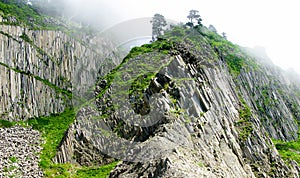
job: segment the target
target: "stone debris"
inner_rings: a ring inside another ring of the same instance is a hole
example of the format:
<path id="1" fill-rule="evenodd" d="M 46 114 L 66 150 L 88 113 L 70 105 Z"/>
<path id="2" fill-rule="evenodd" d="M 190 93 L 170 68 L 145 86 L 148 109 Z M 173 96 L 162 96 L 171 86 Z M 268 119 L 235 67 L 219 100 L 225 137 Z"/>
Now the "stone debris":
<path id="1" fill-rule="evenodd" d="M 0 128 L 0 177 L 43 177 L 43 173 L 41 169 L 40 169 L 38 165 L 40 160 L 39 156 L 42 149 L 41 142 L 42 144 L 42 140 L 39 132 L 30 128 L 25 128 L 20 126 L 16 126 L 11 128 Z"/>

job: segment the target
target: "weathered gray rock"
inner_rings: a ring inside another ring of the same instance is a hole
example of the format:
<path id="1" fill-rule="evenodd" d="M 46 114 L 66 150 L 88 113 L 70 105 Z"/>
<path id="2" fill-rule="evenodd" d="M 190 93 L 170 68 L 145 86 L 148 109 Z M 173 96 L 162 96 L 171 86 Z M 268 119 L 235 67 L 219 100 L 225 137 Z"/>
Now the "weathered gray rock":
<path id="1" fill-rule="evenodd" d="M 149 105 L 152 110 L 158 103 L 163 109 L 162 121 L 148 127 L 142 127 L 132 124 L 133 120 L 124 121 L 125 114 L 130 107 L 122 107 L 123 111 L 111 109 L 114 105 L 112 97 L 117 90 L 113 90 L 114 85 L 96 102 L 98 109 L 97 115 L 106 117 L 94 120 L 80 118 L 81 122 L 76 122 L 76 132 L 80 132 L 104 154 L 123 160 L 111 173 L 110 177 L 269 177 L 299 177 L 299 165 L 287 166 L 278 154 L 269 136 L 286 140 L 297 139 L 297 133 L 298 127 L 293 118 L 299 118 L 298 112 L 288 103 L 299 103 L 299 98 L 295 98 L 290 83 L 281 72 L 269 66 L 262 65 L 261 70 L 249 69 L 242 71 L 238 78 L 234 78 L 229 74 L 226 62 L 207 45 L 204 41 L 199 52 L 191 43 L 181 44 L 174 48 L 178 51 L 175 56 L 168 56 L 170 64 L 160 69 L 159 74 L 153 82 L 145 92 L 148 98 L 158 91 L 162 94 L 160 99 Z M 238 125 L 241 119 L 239 114 L 245 104 L 249 106 L 251 113 L 248 123 L 252 130 L 247 135 L 241 136 L 244 128 Z M 101 93 L 108 81 L 103 81 L 96 90 L 96 94 Z M 100 128 L 105 128 L 110 134 L 106 135 L 102 132 L 96 132 Z M 270 117 L 271 123 L 264 123 L 263 115 Z M 151 102 L 144 99 L 142 103 L 134 97 L 133 101 L 142 104 Z M 114 140 L 127 139 L 120 142 L 114 141 L 108 142 L 108 138 Z M 149 116 L 157 119 L 157 115 L 149 113 Z M 146 61 L 151 55 L 142 56 Z M 167 76 L 168 80 L 162 80 L 161 76 Z M 121 151 L 126 155 L 115 154 Z M 285 92 L 277 91 L 278 87 Z M 260 107 L 264 108 L 264 112 L 260 111 Z M 170 90 L 175 85 L 176 90 Z M 168 102 L 172 97 L 174 102 Z M 120 137 L 113 136 L 114 132 Z M 109 147 L 102 146 L 110 143 Z M 277 80 L 272 76 L 278 76 Z M 267 87 L 265 92 L 263 87 Z M 64 143 L 68 142 L 67 138 Z"/>
<path id="2" fill-rule="evenodd" d="M 98 35 L 90 41 L 90 47 L 82 39 L 78 40 L 59 31 L 35 30 L 31 30 L 18 26 L 0 25 L 0 47 L 0 74 L 1 78 L 0 85 L 0 115 L 2 119 L 13 121 L 25 120 L 29 118 L 42 116 L 61 112 L 67 107 L 71 107 L 73 98 L 74 104 L 79 104 L 80 98 L 88 99 L 94 94 L 88 91 L 95 84 L 98 75 L 104 75 L 116 65 L 119 63 L 119 58 L 113 52 L 113 46 L 112 42 Z M 97 50 L 93 50 L 92 45 L 97 44 Z M 69 95 L 65 94 L 69 91 Z"/>
<path id="3" fill-rule="evenodd" d="M 124 161 L 117 166 L 111 173 L 110 177 L 263 177 L 273 176 L 278 177 L 298 177 L 299 166 L 288 167 L 279 156 L 269 136 L 265 134 L 268 130 L 261 121 L 260 116 L 257 112 L 257 108 L 252 104 L 255 97 L 243 92 L 252 90 L 241 84 L 252 78 L 243 76 L 249 74 L 244 71 L 236 83 L 230 75 L 224 62 L 216 60 L 214 65 L 199 65 L 196 61 L 202 61 L 196 58 L 202 55 L 194 52 L 194 61 L 189 58 L 185 58 L 180 55 L 169 57 L 170 63 L 159 71 L 160 76 L 166 76 L 170 79 L 166 83 L 170 86 L 175 84 L 178 89 L 177 103 L 168 102 L 170 98 L 174 98 L 176 92 L 171 92 L 171 87 L 163 89 L 164 83 L 158 83 L 162 80 L 157 76 L 146 92 L 150 97 L 156 90 L 162 93 L 161 99 L 167 102 L 157 101 L 148 105 L 153 109 L 159 102 L 164 111 L 164 119 L 149 127 L 139 127 L 123 121 L 124 111 L 132 109 L 128 107 L 122 112 L 111 109 L 114 104 L 111 99 L 114 90 L 110 88 L 96 103 L 99 111 L 94 110 L 94 114 L 77 117 L 77 121 L 71 128 L 76 126 L 75 135 L 79 133 L 97 148 L 101 153 Z M 240 118 L 239 113 L 242 107 L 238 93 L 239 89 L 244 99 L 251 108 L 252 112 L 251 121 L 253 130 L 244 140 L 239 136 L 240 130 L 236 125 Z M 281 107 L 279 111 L 271 107 L 270 112 L 286 114 L 285 120 L 291 124 L 286 126 L 279 122 L 290 134 L 279 138 L 296 139 L 294 135 L 297 127 L 293 121 L 293 114 L 288 107 Z M 78 141 L 70 136 L 64 140 L 63 144 L 73 143 L 68 150 L 73 150 Z M 70 154 L 69 158 L 74 154 L 60 148 L 57 158 L 58 162 L 64 162 L 63 158 L 59 160 L 60 155 Z M 100 93 L 105 87 L 108 81 L 102 81 L 95 93 Z M 206 56 L 214 56 L 213 51 L 207 51 Z M 97 132 L 97 130 L 105 128 L 106 132 Z M 271 81 L 266 76 L 262 81 Z M 145 54 L 144 59 L 151 56 Z M 149 115 L 157 119 L 157 115 Z M 92 115 L 101 117 L 95 117 L 91 120 Z M 73 135 L 74 131 L 67 133 Z M 278 95 L 276 100 L 281 100 Z M 119 136 L 114 135 L 114 130 Z M 262 95 L 259 91 L 256 95 Z M 163 106 L 167 103 L 169 107 Z M 284 103 L 283 99 L 280 103 Z"/>
<path id="4" fill-rule="evenodd" d="M 187 40 L 174 45 L 171 54 L 162 54 L 159 50 L 135 57 L 121 67 L 111 85 L 108 78 L 97 81 L 95 92 L 96 100 L 88 104 L 78 112 L 74 123 L 69 127 L 53 161 L 57 163 L 72 163 L 86 166 L 107 164 L 115 159 L 123 161 L 111 172 L 111 177 L 299 177 L 299 166 L 293 161 L 289 166 L 281 159 L 270 138 L 286 140 L 296 140 L 298 127 L 294 118 L 299 120 L 300 114 L 296 106 L 300 106 L 300 99 L 293 92 L 298 86 L 293 84 L 281 71 L 269 66 L 258 63 L 259 69 L 252 67 L 242 70 L 237 78 L 233 78 L 228 71 L 228 67 L 222 55 L 200 36 L 198 46 Z M 0 65 L 1 84 L 0 115 L 7 120 L 20 120 L 59 112 L 71 104 L 64 94 L 68 90 L 73 92 L 76 104 L 80 104 L 78 98 L 90 99 L 93 93 L 87 91 L 96 83 L 96 77 L 104 75 L 119 62 L 116 56 L 112 55 L 113 62 L 109 63 L 105 58 L 111 53 L 110 42 L 100 38 L 96 38 L 89 41 L 94 44 L 98 44 L 99 50 L 95 50 L 60 32 L 54 31 L 33 31 L 19 27 L 2 25 L 0 38 L 1 48 Z M 0 157 L 0 165 L 11 165 L 14 169 L 8 174 L 28 175 L 43 176 L 36 165 L 38 157 L 34 157 L 32 162 L 11 162 L 7 158 L 15 153 L 21 161 L 27 158 L 23 154 L 32 151 L 30 147 L 15 151 L 21 137 L 24 145 L 33 144 L 36 151 L 40 151 L 40 147 L 28 141 L 35 136 L 26 134 L 15 136 L 9 130 L 1 129 L 6 144 L 11 144 L 10 147 L 1 147 L 4 151 Z M 145 90 L 129 92 L 135 84 L 147 78 L 150 72 L 157 73 Z M 252 112 L 245 122 L 240 114 L 247 105 Z M 24 134 L 25 130 L 13 132 Z"/>
<path id="5" fill-rule="evenodd" d="M 34 130 L 30 128 L 26 128 L 17 126 L 10 128 L 0 128 L 0 177 L 43 177 L 43 171 L 39 168 L 38 164 L 40 160 L 39 155 L 42 149 L 41 144 L 42 144 L 42 140 L 39 132 Z"/>

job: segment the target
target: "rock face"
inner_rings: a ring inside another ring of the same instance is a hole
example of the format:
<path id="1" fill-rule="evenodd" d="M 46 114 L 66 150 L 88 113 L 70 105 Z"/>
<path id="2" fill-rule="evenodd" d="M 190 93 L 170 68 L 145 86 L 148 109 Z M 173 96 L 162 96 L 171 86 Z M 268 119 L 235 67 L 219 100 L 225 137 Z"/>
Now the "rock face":
<path id="1" fill-rule="evenodd" d="M 41 145 L 42 141 L 39 132 L 31 129 L 18 126 L 11 128 L 0 128 L 0 177 L 42 177 L 44 172 L 40 169 L 38 165 L 39 160 L 39 154 L 42 149 Z"/>
<path id="2" fill-rule="evenodd" d="M 112 157 L 123 161 L 112 171 L 110 177 L 299 177 L 299 166 L 294 163 L 287 165 L 280 157 L 270 138 L 293 140 L 297 139 L 298 126 L 294 119 L 299 119 L 299 99 L 294 94 L 291 81 L 285 78 L 281 71 L 256 61 L 259 69 L 251 67 L 241 70 L 237 78 L 229 73 L 229 64 L 224 60 L 224 56 L 211 46 L 204 37 L 199 37 L 200 43 L 196 44 L 190 40 L 185 40 L 173 45 L 168 55 L 161 52 L 152 52 L 129 59 L 117 68 L 117 72 L 112 72 L 106 77 L 99 80 L 95 93 L 97 100 L 89 106 L 79 111 L 76 121 L 70 128 L 65 137 L 54 160 L 59 163 L 70 162 L 82 164 L 79 158 L 84 157 L 95 161 L 94 165 L 100 165 L 104 162 L 93 155 L 101 153 L 103 159 L 107 161 L 106 157 Z M 144 89 L 131 92 L 134 87 L 143 83 L 137 84 L 141 78 L 146 81 L 151 72 L 155 74 Z M 122 80 L 133 82 L 128 86 L 122 87 Z M 154 67 L 148 71 L 142 64 Z M 145 70 L 143 74 L 130 69 Z M 156 60 L 160 61 L 160 65 L 156 67 Z"/>
<path id="3" fill-rule="evenodd" d="M 99 37 L 89 39 L 89 44 L 97 45 L 97 51 L 86 44 L 86 40 L 83 38 L 79 40 L 65 34 L 59 31 L 35 30 L 31 30 L 18 26 L 0 25 L 0 73 L 1 77 L 0 86 L 0 91 L 1 95 L 0 100 L 0 113 L 1 119 L 12 121 L 16 121 L 25 120 L 29 118 L 42 116 L 61 112 L 67 107 L 72 106 L 72 99 L 77 99 L 84 96 L 87 100 L 88 89 L 94 85 L 99 71 L 102 75 L 112 69 L 112 67 L 119 63 L 118 58 L 112 54 L 112 42 Z"/>
<path id="4" fill-rule="evenodd" d="M 0 68 L 1 82 L 0 111 L 1 119 L 16 121 L 61 112 L 67 107 L 85 102 L 77 114 L 75 122 L 69 127 L 58 149 L 57 154 L 53 161 L 57 163 L 71 163 L 86 166 L 106 164 L 116 159 L 121 161 L 111 173 L 109 177 L 299 177 L 300 169 L 296 162 L 286 163 L 280 158 L 271 138 L 289 141 L 298 139 L 298 126 L 296 121 L 300 121 L 300 96 L 299 87 L 281 71 L 242 52 L 232 57 L 230 53 L 235 49 L 224 50 L 220 44 L 225 41 L 214 41 L 201 33 L 197 36 L 194 32 L 174 42 L 172 38 L 166 40 L 162 38 L 158 41 L 141 49 L 136 49 L 118 66 L 112 70 L 119 63 L 118 56 L 112 53 L 112 45 L 110 41 L 100 38 L 78 40 L 58 31 L 31 30 L 15 26 L 1 25 L 0 36 Z M 38 157 L 32 157 L 33 162 L 28 162 L 22 153 L 40 152 L 38 132 L 18 127 L 9 129 L 0 129 L 1 144 L 0 169 L 1 176 L 9 176 L 4 172 L 8 172 L 20 176 L 43 176 L 37 166 Z M 227 61 L 231 58 L 245 58 L 248 62 L 244 64 Z M 182 32 L 174 30 L 172 33 L 180 36 Z M 97 45 L 97 50 L 90 46 Z M 30 168 L 22 170 L 29 164 Z M 13 166 L 11 171 L 5 171 Z M 12 150 L 6 148 L 11 145 Z M 19 143 L 18 138 L 24 141 Z"/>

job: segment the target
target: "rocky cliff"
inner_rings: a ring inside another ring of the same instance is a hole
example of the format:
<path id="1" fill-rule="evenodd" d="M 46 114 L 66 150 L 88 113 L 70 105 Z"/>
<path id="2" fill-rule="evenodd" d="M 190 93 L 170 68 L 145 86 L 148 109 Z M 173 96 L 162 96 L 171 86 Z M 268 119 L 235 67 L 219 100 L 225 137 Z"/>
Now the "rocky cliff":
<path id="1" fill-rule="evenodd" d="M 94 170 L 98 170 L 100 165 L 114 166 L 109 177 L 299 177 L 300 169 L 299 147 L 300 95 L 299 77 L 275 67 L 261 49 L 258 53 L 251 49 L 245 49 L 233 44 L 204 26 L 198 26 L 191 28 L 184 26 L 174 26 L 155 42 L 132 49 L 121 62 L 121 54 L 114 53 L 116 44 L 102 36 L 89 36 L 86 32 L 82 34 L 74 33 L 67 29 L 63 31 L 43 29 L 46 22 L 52 29 L 57 23 L 52 24 L 37 13 L 33 19 L 21 14 L 27 12 L 36 12 L 29 6 L 24 4 L 20 6 L 11 6 L 9 13 L 0 13 L 5 16 L 4 21 L 0 17 L 0 127 L 18 125 L 10 128 L 0 128 L 0 176 L 36 177 L 49 176 L 81 177 L 96 176 Z M 75 108 L 76 116 L 73 124 L 73 110 L 65 108 Z M 7 4 L 1 3 L 2 7 L 8 8 Z M 53 114 L 58 117 L 44 117 Z M 112 162 L 118 161 L 117 167 Z M 279 154 L 283 150 L 286 155 Z M 68 24 L 62 24 L 66 29 Z"/>
<path id="2" fill-rule="evenodd" d="M 60 113 L 67 107 L 72 107 L 72 102 L 82 98 L 88 99 L 89 91 L 94 85 L 97 75 L 100 70 L 103 75 L 119 63 L 118 58 L 112 54 L 113 48 L 112 42 L 101 37 L 97 36 L 91 39 L 79 38 L 75 38 L 60 31 L 40 30 L 31 30 L 20 26 L 0 25 L 0 26 L 0 42 L 1 46 L 0 57 L 1 82 L 0 113 L 1 119 L 16 121 L 25 120 L 30 118 L 48 115 L 52 113 Z M 90 46 L 97 44 L 97 50 Z"/>
<path id="3" fill-rule="evenodd" d="M 137 48 L 133 48 L 121 64 L 105 76 L 99 78 L 95 92 L 96 101 L 81 109 L 77 114 L 76 120 L 69 128 L 59 148 L 54 161 L 58 163 L 64 163 L 69 162 L 82 165 L 100 165 L 109 162 L 113 158 L 123 161 L 111 172 L 110 177 L 299 177 L 299 165 L 294 161 L 283 161 L 273 144 L 272 139 L 279 139 L 287 141 L 298 140 L 299 104 L 299 86 L 285 75 L 283 71 L 248 53 L 244 50 L 203 27 L 196 29 L 185 29 L 175 27 L 154 43 Z"/>

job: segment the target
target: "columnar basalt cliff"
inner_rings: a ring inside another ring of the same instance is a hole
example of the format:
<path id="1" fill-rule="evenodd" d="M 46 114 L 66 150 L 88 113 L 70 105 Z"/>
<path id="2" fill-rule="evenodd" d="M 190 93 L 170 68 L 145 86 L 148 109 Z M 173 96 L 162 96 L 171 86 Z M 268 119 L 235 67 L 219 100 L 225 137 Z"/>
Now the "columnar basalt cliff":
<path id="1" fill-rule="evenodd" d="M 24 27 L 5 25 L 0 25 L 0 39 L 1 49 L 0 53 L 1 87 L 0 110 L 1 119 L 13 121 L 25 120 L 29 118 L 37 117 L 61 112 L 67 107 L 72 107 L 72 99 L 79 98 L 88 94 L 87 92 L 95 83 L 97 74 L 100 70 L 103 75 L 118 63 L 118 58 L 112 55 L 113 45 L 110 41 L 100 37 L 96 37 L 90 40 L 90 44 L 97 43 L 99 48 L 95 50 L 84 41 L 80 41 L 60 31 L 38 30 L 30 30 Z"/>
<path id="2" fill-rule="evenodd" d="M 21 22 L 27 18 L 18 18 L 11 14 L 5 14 L 0 12 L 5 15 L 4 22 L 0 16 L 0 144 L 0 176 L 39 177 L 48 176 L 74 177 L 103 176 L 100 166 L 108 166 L 106 175 L 113 177 L 272 177 L 293 177 L 298 178 L 300 174 L 299 139 L 300 107 L 300 88 L 299 77 L 292 76 L 273 65 L 265 54 L 237 46 L 204 26 L 173 26 L 155 41 L 139 47 L 134 47 L 122 61 L 121 52 L 117 52 L 112 41 L 100 35 L 88 36 L 89 32 L 69 31 L 67 24 L 63 24 L 64 31 L 43 29 L 45 20 L 36 26 L 33 21 Z M 282 150 L 291 154 L 287 157 L 280 154 Z M 32 8 L 23 3 L 23 8 Z M 74 121 L 74 109 L 77 113 Z M 23 27 L 31 25 L 36 28 Z"/>
<path id="3" fill-rule="evenodd" d="M 179 29 L 172 30 L 165 35 L 165 39 L 161 39 L 150 45 L 145 45 L 139 48 L 134 48 L 121 65 L 104 77 L 100 78 L 95 93 L 97 100 L 89 106 L 79 111 L 75 122 L 69 129 L 59 149 L 54 161 L 60 163 L 70 162 L 82 164 L 82 159 L 91 159 L 86 162 L 100 165 L 108 161 L 107 156 L 115 158 L 123 161 L 111 172 L 110 177 L 259 177 L 298 177 L 300 169 L 295 161 L 284 162 L 279 155 L 271 139 L 279 139 L 289 141 L 298 139 L 299 104 L 298 85 L 286 77 L 284 72 L 271 65 L 267 65 L 262 61 L 251 56 L 241 49 L 203 28 L 199 32 Z M 118 86 L 123 85 L 122 81 L 129 83 L 128 90 L 122 92 Z M 138 74 L 134 72 L 135 67 L 139 68 L 142 72 Z M 134 76 L 135 80 L 131 80 L 130 75 Z M 160 62 L 159 68 L 155 65 Z"/>

